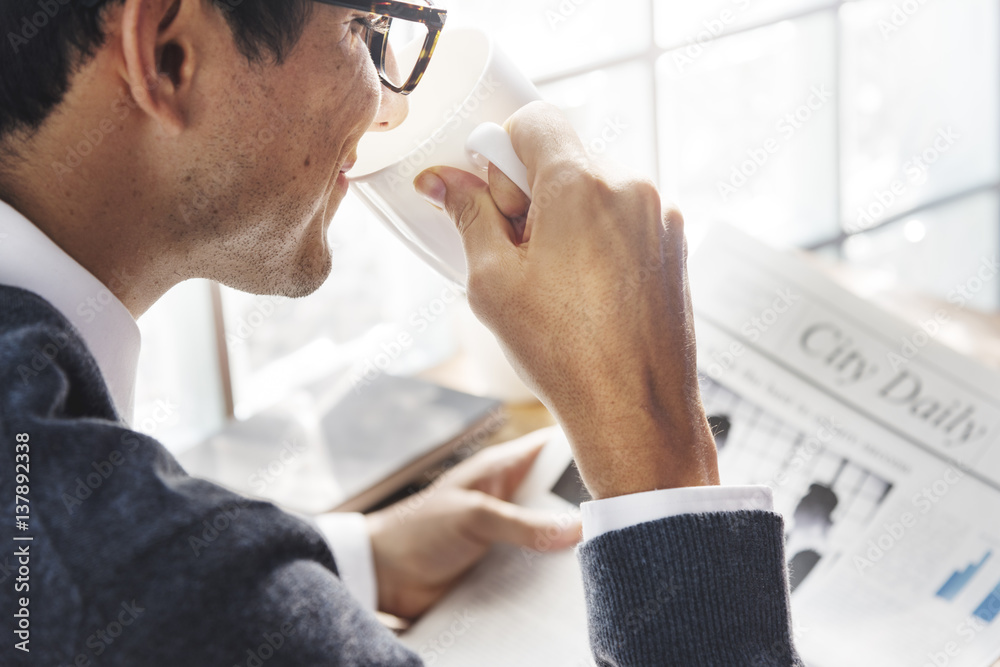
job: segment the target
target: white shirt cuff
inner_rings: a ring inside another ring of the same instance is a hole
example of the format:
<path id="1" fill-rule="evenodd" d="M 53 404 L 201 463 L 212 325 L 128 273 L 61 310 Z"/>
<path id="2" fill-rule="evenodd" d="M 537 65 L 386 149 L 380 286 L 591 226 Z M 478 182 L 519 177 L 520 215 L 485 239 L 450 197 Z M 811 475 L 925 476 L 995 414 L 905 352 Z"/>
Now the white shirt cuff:
<path id="1" fill-rule="evenodd" d="M 581 505 L 584 542 L 609 532 L 683 514 L 751 510 L 773 511 L 773 497 L 770 487 L 762 486 L 720 486 L 688 487 L 651 491 L 586 502 Z"/>
<path id="2" fill-rule="evenodd" d="M 334 555 L 341 580 L 358 602 L 371 611 L 377 611 L 377 583 L 371 541 L 365 517 L 358 513 L 331 513 L 314 517 L 317 527 L 328 543 Z"/>

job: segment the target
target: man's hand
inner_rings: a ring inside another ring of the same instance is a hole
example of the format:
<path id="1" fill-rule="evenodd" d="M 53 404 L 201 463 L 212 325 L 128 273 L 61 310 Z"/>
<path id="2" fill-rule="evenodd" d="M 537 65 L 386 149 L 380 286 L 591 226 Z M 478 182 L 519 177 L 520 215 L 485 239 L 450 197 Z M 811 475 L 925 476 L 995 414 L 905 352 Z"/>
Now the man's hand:
<path id="1" fill-rule="evenodd" d="M 456 581 L 485 555 L 494 542 L 504 542 L 536 550 L 559 550 L 575 545 L 581 537 L 578 517 L 567 515 L 557 516 L 509 503 L 543 446 L 529 440 L 519 440 L 484 450 L 448 472 L 424 492 L 367 516 L 372 543 L 378 587 L 378 609 L 402 618 L 416 618 L 444 595 Z"/>
<path id="2" fill-rule="evenodd" d="M 469 264 L 468 294 L 475 314 L 497 335 L 515 369 L 561 422 L 571 442 L 583 478 L 595 499 L 665 488 L 719 484 L 715 445 L 701 404 L 697 380 L 694 331 L 687 280 L 683 221 L 677 209 L 663 206 L 654 185 L 593 161 L 564 117 L 552 106 L 537 102 L 516 113 L 506 124 L 516 152 L 527 167 L 533 195 L 530 205 L 511 182 L 491 166 L 489 184 L 461 170 L 436 168 L 423 172 L 414 184 L 428 199 L 446 208 L 461 232 Z"/>

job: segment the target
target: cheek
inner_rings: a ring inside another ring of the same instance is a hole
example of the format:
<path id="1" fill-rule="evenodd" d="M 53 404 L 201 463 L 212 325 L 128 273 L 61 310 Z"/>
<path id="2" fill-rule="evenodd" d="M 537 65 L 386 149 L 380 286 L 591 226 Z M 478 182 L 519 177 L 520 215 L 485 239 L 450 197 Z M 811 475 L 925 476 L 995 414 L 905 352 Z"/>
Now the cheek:
<path id="1" fill-rule="evenodd" d="M 364 129 L 368 128 L 377 116 L 383 90 L 376 68 L 367 50 L 363 50 L 362 55 L 358 58 L 351 76 L 344 78 L 343 100 L 341 104 L 342 110 L 355 117 L 354 121 L 362 124 Z"/>
<path id="2" fill-rule="evenodd" d="M 354 145 L 369 128 L 377 116 L 380 103 L 382 86 L 369 56 L 365 53 L 365 59 L 358 62 L 345 63 L 334 74 L 325 89 L 319 96 L 314 112 L 309 120 L 316 129 L 311 141 L 314 148 L 324 146 L 337 155 L 352 149 Z"/>
<path id="3" fill-rule="evenodd" d="M 359 94 L 359 101 L 365 101 L 362 112 L 366 120 L 365 125 L 366 130 L 375 120 L 378 114 L 382 97 L 385 91 L 381 83 L 374 65 L 365 68 L 365 77 L 359 88 L 364 91 L 363 96 Z"/>

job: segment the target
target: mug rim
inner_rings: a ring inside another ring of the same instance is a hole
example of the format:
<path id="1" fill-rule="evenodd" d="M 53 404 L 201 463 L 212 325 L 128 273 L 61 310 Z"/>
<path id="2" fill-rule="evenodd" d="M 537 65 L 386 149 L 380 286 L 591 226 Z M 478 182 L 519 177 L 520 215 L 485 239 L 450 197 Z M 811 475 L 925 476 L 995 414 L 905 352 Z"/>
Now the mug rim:
<path id="1" fill-rule="evenodd" d="M 497 46 L 492 36 L 483 29 L 473 26 L 463 26 L 445 31 L 441 36 L 442 41 L 447 36 L 459 34 L 468 35 L 478 35 L 482 37 L 487 47 L 486 55 L 481 69 L 471 90 L 456 107 L 427 137 L 432 137 L 450 124 L 469 103 L 476 94 L 495 58 Z M 371 171 L 355 174 L 347 173 L 349 185 L 378 177 L 406 162 L 412 157 L 422 152 L 422 148 L 427 140 L 424 141 L 386 166 Z M 392 130 L 385 134 L 391 134 Z M 363 161 L 359 157 L 359 163 Z"/>

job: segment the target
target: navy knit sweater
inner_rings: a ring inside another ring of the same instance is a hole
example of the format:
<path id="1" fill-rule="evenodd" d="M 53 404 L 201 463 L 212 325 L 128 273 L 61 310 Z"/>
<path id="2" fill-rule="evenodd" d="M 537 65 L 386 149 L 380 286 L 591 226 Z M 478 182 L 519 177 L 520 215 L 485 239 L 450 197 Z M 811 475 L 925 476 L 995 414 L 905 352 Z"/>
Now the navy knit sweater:
<path id="1" fill-rule="evenodd" d="M 0 665 L 157 667 L 408 666 L 422 663 L 352 599 L 338 577 L 335 561 L 323 538 L 303 522 L 266 503 L 242 498 L 207 482 L 189 477 L 159 442 L 130 430 L 119 420 L 96 363 L 71 325 L 48 302 L 25 290 L 0 286 L 0 618 Z M 603 535 L 578 549 L 586 587 L 592 649 L 599 665 L 799 665 L 791 640 L 781 518 L 770 512 L 738 512 L 679 516 Z M 16 529 L 17 494 L 28 490 L 29 531 Z"/>

